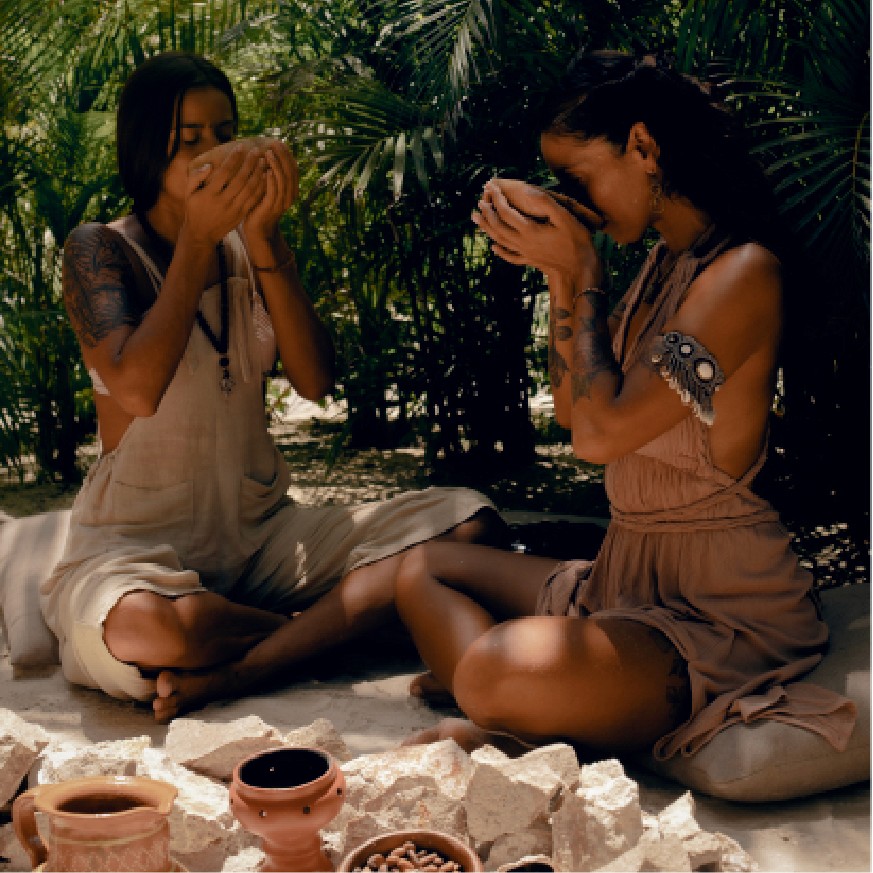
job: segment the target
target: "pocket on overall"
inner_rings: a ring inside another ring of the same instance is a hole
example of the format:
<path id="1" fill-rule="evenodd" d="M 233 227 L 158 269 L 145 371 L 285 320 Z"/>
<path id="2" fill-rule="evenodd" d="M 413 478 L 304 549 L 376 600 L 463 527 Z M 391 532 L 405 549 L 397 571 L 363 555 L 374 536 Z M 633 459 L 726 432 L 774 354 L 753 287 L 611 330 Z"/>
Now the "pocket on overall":
<path id="1" fill-rule="evenodd" d="M 165 543 L 182 552 L 187 546 L 191 536 L 194 513 L 194 490 L 192 481 L 185 481 L 166 486 L 150 487 L 128 484 L 117 480 L 111 482 L 103 495 L 101 505 L 93 507 L 87 523 L 107 528 L 107 536 L 113 535 L 150 545 Z"/>
<path id="2" fill-rule="evenodd" d="M 240 519 L 244 527 L 257 526 L 263 521 L 271 517 L 281 506 L 290 501 L 285 499 L 283 484 L 278 470 L 267 484 L 247 476 L 243 476 L 240 481 L 239 503 Z"/>

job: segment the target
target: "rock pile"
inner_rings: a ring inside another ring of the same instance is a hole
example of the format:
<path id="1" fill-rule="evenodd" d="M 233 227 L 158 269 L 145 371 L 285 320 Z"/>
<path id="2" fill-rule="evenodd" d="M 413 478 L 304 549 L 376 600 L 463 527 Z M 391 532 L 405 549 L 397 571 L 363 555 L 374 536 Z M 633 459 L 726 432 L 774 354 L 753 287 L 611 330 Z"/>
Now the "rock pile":
<path id="1" fill-rule="evenodd" d="M 231 814 L 227 789 L 235 763 L 259 751 L 288 744 L 319 747 L 339 760 L 346 777 L 346 804 L 322 835 L 326 851 L 336 867 L 345 854 L 372 837 L 390 830 L 425 828 L 448 832 L 473 846 L 489 870 L 628 871 L 749 871 L 758 869 L 740 846 L 726 835 L 704 832 L 696 821 L 690 792 L 655 815 L 640 808 L 638 787 L 616 759 L 580 766 L 572 748 L 561 743 L 537 749 L 513 759 L 489 746 L 468 754 L 450 740 L 349 759 L 348 749 L 330 722 L 323 719 L 286 735 L 254 716 L 219 725 L 183 717 L 171 723 L 163 749 L 152 746 L 147 736 L 84 746 L 51 740 L 39 727 L 27 723 L 8 710 L 0 710 L 0 808 L 7 806 L 23 783 L 34 785 L 99 774 L 139 775 L 168 781 L 180 790 L 170 819 L 171 853 L 187 870 L 255 871 L 263 857 L 256 838 L 244 831 Z M 8 823 L 0 827 L 0 870 L 29 870 L 27 859 Z"/>

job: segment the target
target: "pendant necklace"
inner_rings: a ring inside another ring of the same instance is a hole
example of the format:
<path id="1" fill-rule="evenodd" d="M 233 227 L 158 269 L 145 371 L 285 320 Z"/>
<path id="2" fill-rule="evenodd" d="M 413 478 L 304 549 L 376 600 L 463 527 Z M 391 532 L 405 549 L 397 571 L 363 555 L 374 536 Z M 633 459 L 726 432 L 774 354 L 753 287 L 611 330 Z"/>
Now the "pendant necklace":
<path id="1" fill-rule="evenodd" d="M 220 330 L 217 337 L 199 309 L 195 314 L 196 322 L 218 355 L 218 363 L 220 368 L 219 387 L 224 395 L 228 396 L 236 383 L 230 372 L 229 343 L 229 294 L 227 268 L 223 241 L 219 241 L 216 246 L 220 286 Z M 146 234 L 169 264 L 173 254 L 173 247 L 169 242 L 159 235 L 143 213 L 135 212 L 136 216 Z"/>

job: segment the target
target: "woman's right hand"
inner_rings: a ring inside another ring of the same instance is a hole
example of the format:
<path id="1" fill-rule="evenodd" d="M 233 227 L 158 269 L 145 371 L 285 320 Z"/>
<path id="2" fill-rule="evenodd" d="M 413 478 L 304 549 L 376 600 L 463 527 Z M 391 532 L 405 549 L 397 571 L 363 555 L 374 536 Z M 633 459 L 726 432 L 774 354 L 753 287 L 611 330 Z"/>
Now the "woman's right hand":
<path id="1" fill-rule="evenodd" d="M 267 187 L 268 164 L 265 155 L 266 146 L 260 142 L 260 137 L 223 144 L 200 155 L 189 167 L 185 219 L 184 223 L 194 241 L 213 247 L 229 232 L 238 225 L 264 197 Z"/>
<path id="2" fill-rule="evenodd" d="M 543 189 L 519 180 L 498 178 L 487 182 L 473 222 L 493 240 L 495 253 L 510 263 L 535 267 L 548 275 L 557 273 L 580 278 L 586 284 L 598 284 L 601 277 L 600 261 L 592 242 L 591 231 L 602 223 L 601 217 L 573 201 L 572 213 L 569 204 L 563 203 Z"/>

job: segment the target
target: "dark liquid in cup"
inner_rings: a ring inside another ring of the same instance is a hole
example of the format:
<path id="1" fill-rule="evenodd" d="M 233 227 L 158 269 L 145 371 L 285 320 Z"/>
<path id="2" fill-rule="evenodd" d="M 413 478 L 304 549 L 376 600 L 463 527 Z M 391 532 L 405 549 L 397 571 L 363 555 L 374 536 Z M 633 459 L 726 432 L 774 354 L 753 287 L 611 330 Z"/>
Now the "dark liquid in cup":
<path id="1" fill-rule="evenodd" d="M 240 767 L 240 780 L 244 783 L 259 788 L 288 788 L 300 786 L 313 781 L 327 773 L 330 767 L 330 758 L 325 754 L 315 750 L 300 748 L 291 748 L 266 752 Z"/>
<path id="2" fill-rule="evenodd" d="M 89 815 L 112 814 L 126 811 L 137 808 L 150 807 L 150 805 L 135 796 L 120 794 L 107 794 L 105 795 L 95 795 L 69 799 L 57 807 L 60 812 Z"/>

